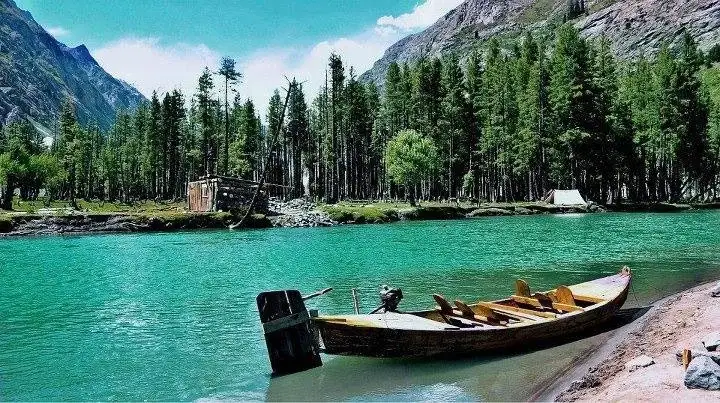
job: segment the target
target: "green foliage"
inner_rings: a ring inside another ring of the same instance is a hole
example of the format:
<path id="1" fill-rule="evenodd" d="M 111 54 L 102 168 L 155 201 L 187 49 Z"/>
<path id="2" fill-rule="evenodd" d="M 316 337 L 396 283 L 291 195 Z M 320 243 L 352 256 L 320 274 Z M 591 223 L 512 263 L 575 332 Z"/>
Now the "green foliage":
<path id="1" fill-rule="evenodd" d="M 432 175 L 436 169 L 437 163 L 437 149 L 430 139 L 423 137 L 413 130 L 405 130 L 400 132 L 397 136 L 388 142 L 385 157 L 389 175 L 396 183 L 404 185 L 409 188 Z"/>
<path id="2" fill-rule="evenodd" d="M 351 222 L 358 223 L 384 223 L 398 221 L 398 211 L 394 208 L 347 204 L 343 204 L 327 205 L 321 207 L 330 217 L 334 221 L 341 223 L 347 223 Z"/>
<path id="3" fill-rule="evenodd" d="M 708 62 L 713 63 L 715 63 L 720 62 L 720 44 L 715 44 L 714 46 L 710 48 L 706 56 Z"/>
<path id="4" fill-rule="evenodd" d="M 382 91 L 372 83 L 363 83 L 337 53 L 329 56 L 325 82 L 311 100 L 296 81 L 282 120 L 284 93 L 274 92 L 267 111 L 259 111 L 233 87 L 242 76 L 231 59 L 224 59 L 215 74 L 206 68 L 199 78 L 196 94 L 183 95 L 178 91 L 152 96 L 151 101 L 134 111 L 119 111 L 114 125 L 104 132 L 95 124 L 78 126 L 72 102 L 63 104 L 52 149 L 47 151 L 30 124 L 12 124 L 0 130 L 0 185 L 20 190 L 22 199 L 32 203 L 45 188 L 50 198 L 41 202 L 53 206 L 53 199 L 123 202 L 117 208 L 144 200 L 183 200 L 188 182 L 206 174 L 228 175 L 269 182 L 267 193 L 286 198 L 302 196 L 307 185 L 311 196 L 324 201 L 403 198 L 433 200 L 452 198 L 495 202 L 539 199 L 550 188 L 577 188 L 592 201 L 605 202 L 625 198 L 635 201 L 668 201 L 717 199 L 720 195 L 720 74 L 716 68 L 703 69 L 704 63 L 715 58 L 718 46 L 704 57 L 688 35 L 677 49 L 663 48 L 655 58 L 630 61 L 616 60 L 606 39 L 585 40 L 571 24 L 565 24 L 551 36 L 527 33 L 522 39 L 496 36 L 461 61 L 455 54 L 389 66 Z M 585 12 L 586 1 L 572 0 L 567 6 L 574 14 Z M 371 211 L 345 217 L 354 221 L 380 219 Z M 538 1 L 529 9 L 540 15 L 550 2 Z M 272 144 L 275 132 L 280 128 L 277 145 Z M 213 77 L 224 80 L 216 90 Z"/>

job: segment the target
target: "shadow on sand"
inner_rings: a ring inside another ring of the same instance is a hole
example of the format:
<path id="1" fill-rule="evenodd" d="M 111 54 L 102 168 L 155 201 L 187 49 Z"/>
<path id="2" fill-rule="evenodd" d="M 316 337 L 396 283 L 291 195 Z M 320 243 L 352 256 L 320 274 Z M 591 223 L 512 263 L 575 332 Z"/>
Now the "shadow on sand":
<path id="1" fill-rule="evenodd" d="M 497 354 L 467 357 L 457 356 L 431 359 L 425 358 L 387 359 L 356 357 L 324 356 L 324 366 L 305 372 L 271 379 L 265 398 L 270 401 L 327 400 L 334 401 L 357 400 L 526 400 L 539 393 L 609 339 L 616 330 L 642 317 L 651 307 L 621 309 L 608 321 L 587 331 L 572 336 Z"/>

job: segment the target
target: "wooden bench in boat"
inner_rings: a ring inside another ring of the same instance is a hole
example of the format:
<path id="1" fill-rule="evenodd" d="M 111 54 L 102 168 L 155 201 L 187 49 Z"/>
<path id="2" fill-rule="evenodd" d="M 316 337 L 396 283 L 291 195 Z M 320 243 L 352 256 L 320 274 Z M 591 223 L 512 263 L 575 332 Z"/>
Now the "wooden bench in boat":
<path id="1" fill-rule="evenodd" d="M 535 321 L 543 319 L 555 318 L 558 316 L 554 313 L 545 311 L 538 311 L 499 304 L 491 302 L 484 302 L 482 301 L 477 304 L 505 314 L 512 315 Z"/>
<path id="2" fill-rule="evenodd" d="M 484 307 L 476 307 L 476 309 L 471 309 L 468 305 L 461 301 L 455 300 L 454 303 L 465 317 L 472 317 L 491 324 L 498 325 L 507 325 L 510 319 L 520 320 L 513 317 L 507 317 L 507 315 L 499 315 L 491 309 Z"/>
<path id="3" fill-rule="evenodd" d="M 460 301 L 455 301 L 455 305 L 459 308 L 455 310 L 443 296 L 436 294 L 432 295 L 439 307 L 439 311 L 444 320 L 449 323 L 455 324 L 454 321 L 460 318 L 467 320 L 480 326 L 484 325 L 503 326 L 507 324 L 507 321 L 504 321 L 492 315 L 488 316 L 484 315 L 477 315 L 465 304 Z"/>
<path id="4" fill-rule="evenodd" d="M 527 283 L 522 280 L 516 280 L 516 294 L 511 296 L 512 300 L 518 303 L 532 306 L 542 309 L 546 308 L 561 312 L 567 312 L 584 311 L 584 308 L 578 305 L 578 301 L 591 305 L 605 301 L 603 299 L 590 296 L 576 295 L 566 286 L 558 286 L 555 290 L 551 291 L 547 294 L 538 293 L 530 294 L 530 289 Z"/>

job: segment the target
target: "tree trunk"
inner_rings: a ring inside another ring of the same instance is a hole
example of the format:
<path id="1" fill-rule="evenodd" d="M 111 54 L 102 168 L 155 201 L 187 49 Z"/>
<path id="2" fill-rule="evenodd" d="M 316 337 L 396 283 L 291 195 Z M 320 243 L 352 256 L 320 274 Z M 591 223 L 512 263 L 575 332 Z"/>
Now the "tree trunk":
<path id="1" fill-rule="evenodd" d="M 408 184 L 407 186 L 406 184 L 406 195 L 408 199 L 409 203 L 411 207 L 416 207 L 417 205 L 415 200 L 415 196 L 414 191 L 415 187 L 412 185 Z"/>
<path id="2" fill-rule="evenodd" d="M 14 186 L 11 185 L 11 181 L 8 179 L 6 187 L 3 192 L 2 197 L 0 200 L 0 209 L 8 210 L 12 210 L 12 201 Z"/>

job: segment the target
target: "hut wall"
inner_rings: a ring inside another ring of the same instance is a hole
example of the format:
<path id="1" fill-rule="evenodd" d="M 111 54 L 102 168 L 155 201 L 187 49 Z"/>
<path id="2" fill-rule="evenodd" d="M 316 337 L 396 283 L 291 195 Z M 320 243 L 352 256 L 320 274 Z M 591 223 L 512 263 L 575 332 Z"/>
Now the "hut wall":
<path id="1" fill-rule="evenodd" d="M 188 201 L 189 209 L 194 212 L 206 212 L 213 211 L 214 207 L 213 208 L 215 196 L 216 182 L 212 180 L 200 180 L 202 181 L 190 182 L 188 185 Z"/>
<path id="2" fill-rule="evenodd" d="M 257 187 L 241 181 L 223 178 L 211 178 L 188 183 L 188 207 L 192 212 L 229 211 L 235 209 L 241 209 L 249 207 Z M 261 192 L 257 201 L 255 210 L 261 212 L 266 212 L 268 208 L 268 198 L 266 192 Z"/>

